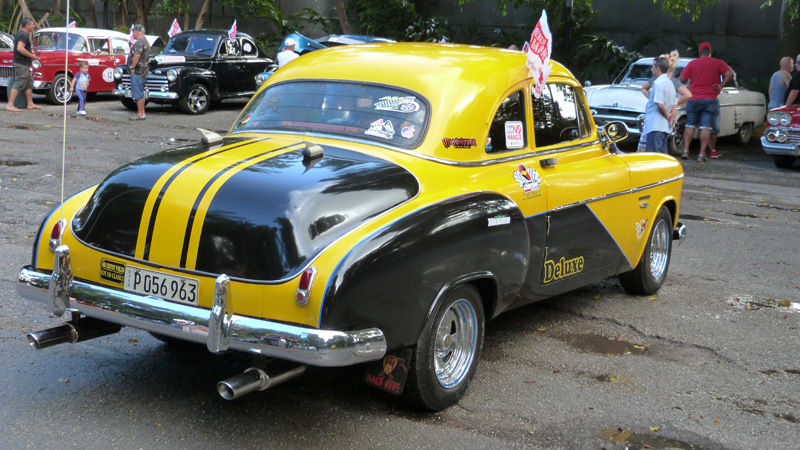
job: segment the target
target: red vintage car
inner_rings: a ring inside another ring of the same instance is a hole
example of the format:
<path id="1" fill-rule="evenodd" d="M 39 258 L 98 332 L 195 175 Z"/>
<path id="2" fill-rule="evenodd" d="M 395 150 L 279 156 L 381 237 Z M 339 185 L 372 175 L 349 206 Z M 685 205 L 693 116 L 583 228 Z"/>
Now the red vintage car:
<path id="1" fill-rule="evenodd" d="M 39 29 L 35 34 L 32 42 L 34 53 L 38 53 L 40 60 L 34 62 L 32 69 L 34 74 L 34 92 L 46 95 L 49 102 L 56 104 L 71 100 L 72 95 L 68 88 L 74 74 L 79 73 L 79 63 L 86 60 L 89 64 L 89 72 L 91 79 L 88 92 L 108 92 L 114 89 L 114 67 L 125 63 L 130 47 L 127 34 L 111 30 L 87 28 L 70 28 L 67 40 L 67 29 L 63 27 Z M 13 55 L 11 51 L 0 51 L 0 87 L 8 87 L 13 76 Z M 65 50 L 68 51 L 67 69 L 65 70 Z"/>
<path id="2" fill-rule="evenodd" d="M 767 116 L 768 127 L 763 134 L 761 140 L 764 151 L 769 155 L 773 155 L 775 165 L 779 168 L 791 168 L 800 154 L 800 105 L 796 104 L 770 110 Z"/>

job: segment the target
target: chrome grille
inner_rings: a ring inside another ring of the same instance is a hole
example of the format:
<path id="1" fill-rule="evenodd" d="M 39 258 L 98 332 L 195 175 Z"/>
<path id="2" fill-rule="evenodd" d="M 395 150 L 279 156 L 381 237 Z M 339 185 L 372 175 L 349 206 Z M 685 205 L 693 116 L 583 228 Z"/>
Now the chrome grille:
<path id="1" fill-rule="evenodd" d="M 793 144 L 796 145 L 800 144 L 800 129 L 790 129 L 787 134 L 788 136 L 787 143 Z"/>
<path id="2" fill-rule="evenodd" d="M 13 67 L 3 66 L 4 67 L 0 67 L 0 78 L 9 78 L 14 76 L 14 71 Z"/>
<path id="3" fill-rule="evenodd" d="M 150 91 L 158 91 L 165 92 L 169 91 L 169 83 L 166 76 L 163 75 L 149 74 L 146 80 L 145 88 Z M 124 90 L 130 87 L 130 74 L 123 74 L 121 83 L 119 88 Z"/>
<path id="4" fill-rule="evenodd" d="M 597 114 L 609 116 L 614 116 L 614 117 L 622 120 L 633 119 L 635 120 L 642 112 L 633 111 L 616 109 L 604 108 L 591 108 L 597 112 Z"/>

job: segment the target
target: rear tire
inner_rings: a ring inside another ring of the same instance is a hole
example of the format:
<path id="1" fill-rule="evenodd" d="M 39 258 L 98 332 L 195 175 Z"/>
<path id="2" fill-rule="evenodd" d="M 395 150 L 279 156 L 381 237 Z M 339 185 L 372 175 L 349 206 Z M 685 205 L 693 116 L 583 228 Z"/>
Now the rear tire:
<path id="1" fill-rule="evenodd" d="M 466 392 L 481 356 L 485 329 L 483 306 L 480 296 L 474 287 L 467 285 L 462 285 L 449 292 L 442 301 L 436 313 L 428 318 L 414 350 L 404 394 L 413 405 L 422 409 L 436 411 L 442 410 L 458 402 Z"/>
<path id="2" fill-rule="evenodd" d="M 774 155 L 774 163 L 777 168 L 785 169 L 789 169 L 793 167 L 796 157 L 788 155 Z"/>
<path id="3" fill-rule="evenodd" d="M 753 125 L 752 123 L 744 123 L 740 128 L 737 133 L 737 140 L 741 145 L 745 145 L 749 142 L 752 135 Z"/>
<path id="4" fill-rule="evenodd" d="M 619 278 L 622 286 L 628 293 L 639 295 L 651 295 L 658 291 L 665 281 L 671 257 L 673 228 L 670 211 L 663 205 L 653 223 L 648 238 L 645 249 L 636 267 L 631 271 L 620 274 Z"/>
<path id="5" fill-rule="evenodd" d="M 684 149 L 684 135 L 686 120 L 684 118 L 679 120 L 675 128 L 675 132 L 669 136 L 668 141 L 669 150 L 670 154 L 676 157 L 680 157 Z"/>

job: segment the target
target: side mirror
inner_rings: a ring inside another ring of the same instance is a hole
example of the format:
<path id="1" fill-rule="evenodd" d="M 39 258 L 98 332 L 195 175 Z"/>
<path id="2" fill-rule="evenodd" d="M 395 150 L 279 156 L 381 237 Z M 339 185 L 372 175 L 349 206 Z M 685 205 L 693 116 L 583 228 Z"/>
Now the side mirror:
<path id="1" fill-rule="evenodd" d="M 602 126 L 602 130 L 601 141 L 606 145 L 613 143 L 619 142 L 624 140 L 630 135 L 626 124 L 620 121 L 611 121 Z"/>

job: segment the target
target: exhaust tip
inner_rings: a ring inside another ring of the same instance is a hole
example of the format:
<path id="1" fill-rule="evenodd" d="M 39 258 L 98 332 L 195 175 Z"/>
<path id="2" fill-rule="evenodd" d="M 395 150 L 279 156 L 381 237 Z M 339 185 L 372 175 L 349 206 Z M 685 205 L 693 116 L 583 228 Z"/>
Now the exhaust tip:
<path id="1" fill-rule="evenodd" d="M 35 336 L 31 333 L 28 333 L 30 334 L 27 334 L 27 338 L 29 345 L 35 349 L 35 350 L 39 350 L 41 348 L 39 343 Z"/>
<path id="2" fill-rule="evenodd" d="M 233 388 L 227 383 L 224 381 L 222 382 L 218 382 L 216 387 L 218 392 L 221 397 L 227 400 L 232 400 L 236 398 L 236 395 Z"/>

